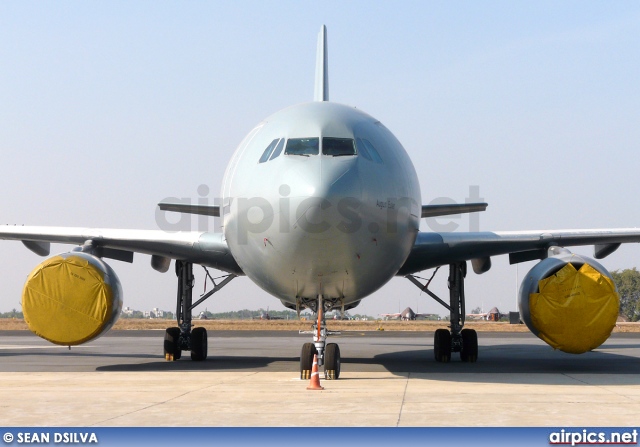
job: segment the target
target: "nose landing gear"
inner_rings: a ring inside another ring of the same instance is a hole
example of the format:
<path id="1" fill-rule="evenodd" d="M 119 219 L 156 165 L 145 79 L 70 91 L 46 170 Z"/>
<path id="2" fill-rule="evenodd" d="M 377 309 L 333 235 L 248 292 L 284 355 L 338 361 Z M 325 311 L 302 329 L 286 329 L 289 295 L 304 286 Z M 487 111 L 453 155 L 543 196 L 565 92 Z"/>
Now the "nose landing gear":
<path id="1" fill-rule="evenodd" d="M 330 310 L 333 305 L 331 302 L 325 303 L 321 294 L 319 295 L 317 301 L 310 304 L 316 308 L 317 316 L 317 320 L 313 327 L 313 343 L 305 343 L 302 348 L 300 359 L 300 379 L 307 380 L 310 378 L 314 355 L 318 355 L 318 367 L 324 366 L 325 376 L 325 380 L 337 380 L 340 375 L 340 366 L 341 362 L 340 353 L 340 349 L 336 343 L 332 343 L 326 344 L 327 335 L 333 334 L 328 331 L 326 326 L 325 311 Z M 325 304 L 330 308 L 325 310 Z M 302 330 L 300 333 L 309 333 Z"/>

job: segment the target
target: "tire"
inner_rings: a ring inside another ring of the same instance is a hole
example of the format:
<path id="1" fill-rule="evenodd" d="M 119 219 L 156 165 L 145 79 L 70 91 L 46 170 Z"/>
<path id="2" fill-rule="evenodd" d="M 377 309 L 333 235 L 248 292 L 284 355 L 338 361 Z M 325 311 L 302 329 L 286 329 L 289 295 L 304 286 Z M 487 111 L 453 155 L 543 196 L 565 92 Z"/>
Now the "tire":
<path id="1" fill-rule="evenodd" d="M 326 344 L 325 353 L 324 363 L 325 373 L 325 380 L 337 380 L 340 375 L 340 367 L 341 361 L 340 350 L 338 345 L 334 343 Z"/>
<path id="2" fill-rule="evenodd" d="M 164 340 L 164 351 L 165 359 L 174 361 L 181 359 L 180 337 L 181 329 L 177 327 L 174 327 L 166 329 Z"/>
<path id="3" fill-rule="evenodd" d="M 202 361 L 206 359 L 208 354 L 208 341 L 206 328 L 198 327 L 192 330 L 190 338 L 191 346 L 191 359 L 195 361 Z"/>
<path id="4" fill-rule="evenodd" d="M 306 380 L 310 379 L 311 375 L 311 371 L 313 363 L 313 358 L 317 353 L 316 346 L 312 343 L 305 343 L 302 348 L 300 358 L 300 377 L 302 380 Z"/>
<path id="5" fill-rule="evenodd" d="M 434 335 L 434 354 L 436 362 L 448 363 L 451 358 L 451 335 L 448 329 L 437 329 Z"/>
<path id="6" fill-rule="evenodd" d="M 477 332 L 472 329 L 464 329 L 461 331 L 462 343 L 462 349 L 460 353 L 461 359 L 464 362 L 473 363 L 477 361 L 478 353 L 478 343 Z"/>

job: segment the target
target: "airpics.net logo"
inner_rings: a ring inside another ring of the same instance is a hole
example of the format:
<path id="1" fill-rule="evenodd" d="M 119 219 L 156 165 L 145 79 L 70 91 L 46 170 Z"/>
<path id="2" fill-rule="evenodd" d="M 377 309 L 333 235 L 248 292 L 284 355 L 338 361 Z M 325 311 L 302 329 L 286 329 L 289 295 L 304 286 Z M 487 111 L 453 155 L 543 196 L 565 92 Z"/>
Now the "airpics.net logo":
<path id="1" fill-rule="evenodd" d="M 549 436 L 549 445 L 568 445 L 572 446 L 585 445 L 638 445 L 638 434 L 636 429 L 628 431 L 599 431 L 583 429 L 579 431 L 575 431 L 563 429 L 557 432 L 552 432 Z"/>
<path id="2" fill-rule="evenodd" d="M 360 211 L 364 204 L 360 199 L 353 197 L 344 197 L 335 202 L 318 197 L 310 197 L 303 200 L 292 200 L 290 185 L 283 184 L 278 188 L 279 196 L 275 207 L 270 201 L 263 197 L 238 198 L 236 203 L 238 226 L 243 233 L 238 235 L 239 243 L 246 242 L 249 234 L 263 233 L 273 226 L 280 234 L 285 234 L 297 227 L 310 234 L 318 234 L 335 229 L 346 234 L 357 232 L 364 228 L 373 235 L 382 231 L 391 234 L 396 233 L 411 212 L 420 214 L 421 205 L 409 198 L 404 197 L 394 198 L 384 197 L 372 199 L 371 203 L 384 212 L 385 216 L 382 222 L 364 222 Z M 155 220 L 158 228 L 167 232 L 183 232 L 194 231 L 222 233 L 223 218 L 161 210 L 156 207 Z M 480 213 L 475 212 L 466 214 L 455 214 L 423 219 L 426 225 L 432 232 L 453 232 L 459 229 L 466 229 L 473 232 L 480 231 Z M 201 206 L 219 206 L 225 214 L 230 207 L 230 203 L 224 203 L 221 198 L 210 196 L 210 188 L 203 184 L 197 187 L 197 197 L 166 197 L 161 202 Z M 468 189 L 468 194 L 462 203 L 474 203 L 483 202 L 478 185 L 471 185 Z M 448 197 L 438 197 L 430 201 L 427 205 L 437 205 L 458 204 L 455 199 Z M 316 216 L 323 213 L 309 213 L 310 208 L 319 211 L 332 211 L 337 220 L 330 222 Z M 468 226 L 461 222 L 466 219 Z"/>

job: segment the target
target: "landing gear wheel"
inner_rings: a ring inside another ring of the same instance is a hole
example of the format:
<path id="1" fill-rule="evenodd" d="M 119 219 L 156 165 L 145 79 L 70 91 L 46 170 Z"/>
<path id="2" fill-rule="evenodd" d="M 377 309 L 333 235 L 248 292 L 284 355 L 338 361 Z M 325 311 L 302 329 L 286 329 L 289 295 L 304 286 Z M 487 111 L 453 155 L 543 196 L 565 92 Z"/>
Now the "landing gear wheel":
<path id="1" fill-rule="evenodd" d="M 166 329 L 164 340 L 164 349 L 165 359 L 168 361 L 173 361 L 181 359 L 181 350 L 179 341 L 181 330 L 177 327 L 174 327 Z"/>
<path id="2" fill-rule="evenodd" d="M 328 380 L 338 380 L 340 373 L 340 350 L 338 345 L 334 343 L 331 343 L 326 345 L 324 357 L 325 379 Z"/>
<path id="3" fill-rule="evenodd" d="M 300 376 L 301 380 L 306 380 L 310 379 L 313 362 L 313 358 L 317 353 L 316 346 L 312 343 L 305 343 L 302 348 L 300 358 Z"/>
<path id="4" fill-rule="evenodd" d="M 448 363 L 451 358 L 451 335 L 448 329 L 439 329 L 435 331 L 434 340 L 434 352 L 436 362 Z"/>
<path id="5" fill-rule="evenodd" d="M 202 361 L 207 358 L 208 350 L 208 344 L 207 333 L 206 329 L 201 327 L 197 327 L 192 330 L 190 336 L 191 352 L 191 356 L 192 360 L 197 361 Z"/>
<path id="6" fill-rule="evenodd" d="M 462 343 L 462 350 L 460 351 L 461 361 L 466 362 L 473 363 L 477 361 L 478 353 L 478 340 L 476 331 L 472 329 L 464 329 L 461 331 Z"/>

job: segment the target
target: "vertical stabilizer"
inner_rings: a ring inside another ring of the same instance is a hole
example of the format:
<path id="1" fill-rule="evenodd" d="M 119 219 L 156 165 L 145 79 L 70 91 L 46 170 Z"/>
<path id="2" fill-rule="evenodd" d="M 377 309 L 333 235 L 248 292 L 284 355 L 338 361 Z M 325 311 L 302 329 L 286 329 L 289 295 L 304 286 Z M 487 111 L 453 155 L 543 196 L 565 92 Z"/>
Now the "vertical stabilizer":
<path id="1" fill-rule="evenodd" d="M 326 26 L 323 25 L 318 36 L 316 63 L 314 101 L 329 101 L 328 71 L 327 42 L 326 31 Z"/>

